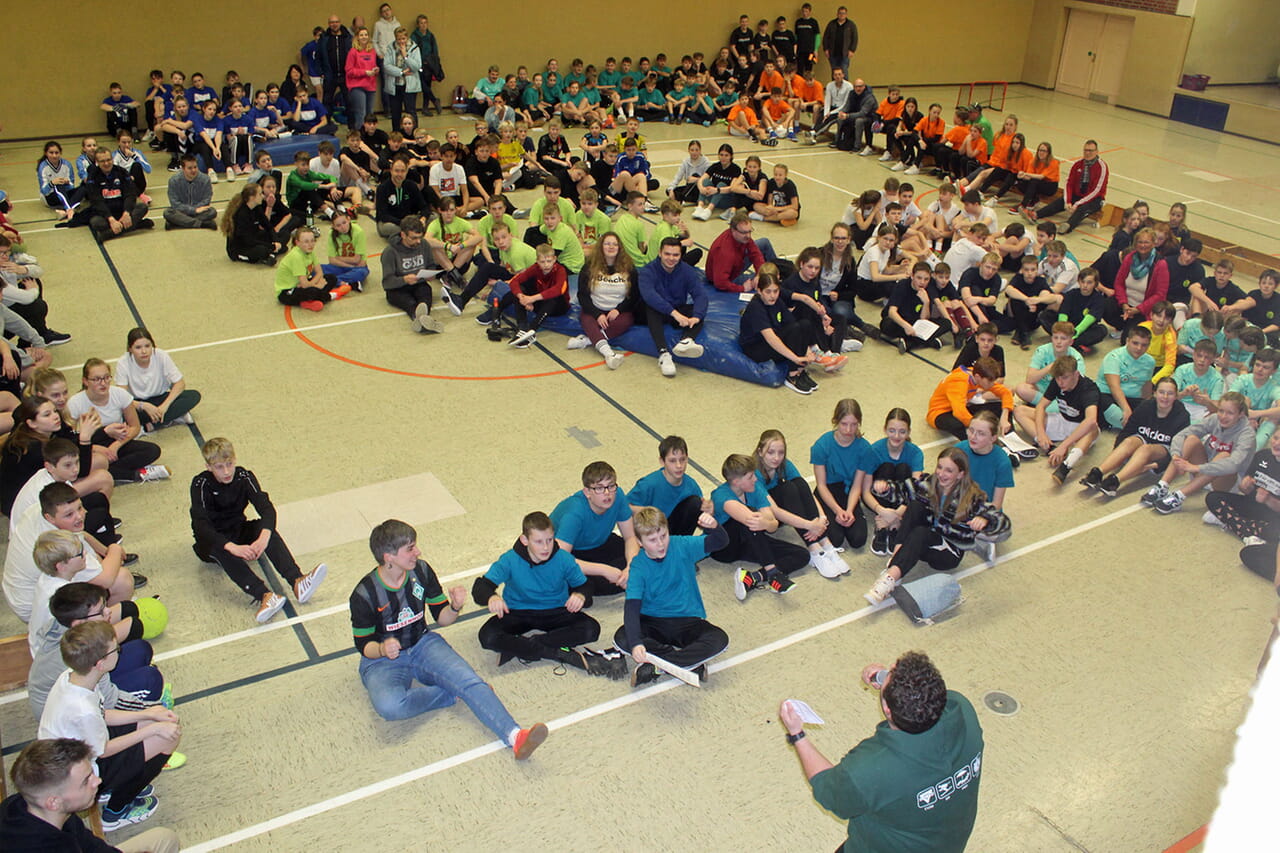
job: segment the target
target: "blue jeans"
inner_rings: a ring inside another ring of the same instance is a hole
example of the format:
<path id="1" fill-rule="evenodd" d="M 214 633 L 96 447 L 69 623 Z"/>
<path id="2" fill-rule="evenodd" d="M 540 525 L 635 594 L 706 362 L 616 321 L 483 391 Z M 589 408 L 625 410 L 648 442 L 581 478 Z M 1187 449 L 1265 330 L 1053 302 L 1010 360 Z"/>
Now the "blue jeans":
<path id="1" fill-rule="evenodd" d="M 439 708 L 451 706 L 461 697 L 480 721 L 510 747 L 512 731 L 520 728 L 489 685 L 479 677 L 468 663 L 436 632 L 428 632 L 411 648 L 402 650 L 396 659 L 370 659 L 362 657 L 359 666 L 360 677 L 378 714 L 389 721 L 405 719 Z M 421 686 L 413 686 L 415 678 Z"/>
<path id="2" fill-rule="evenodd" d="M 351 87 L 347 90 L 348 128 L 360 128 L 365 116 L 374 111 L 375 92 L 365 89 Z"/>
<path id="3" fill-rule="evenodd" d="M 777 261 L 777 256 L 772 246 L 771 241 L 767 238 L 760 238 L 755 241 L 763 256 L 765 261 L 772 263 Z M 756 271 L 751 267 L 747 267 L 732 280 L 736 283 L 740 285 L 749 278 L 756 275 Z"/>
<path id="4" fill-rule="evenodd" d="M 332 264 L 321 264 L 322 272 L 327 275 L 333 275 L 341 282 L 350 284 L 363 283 L 369 275 L 369 266 L 348 267 Z"/>

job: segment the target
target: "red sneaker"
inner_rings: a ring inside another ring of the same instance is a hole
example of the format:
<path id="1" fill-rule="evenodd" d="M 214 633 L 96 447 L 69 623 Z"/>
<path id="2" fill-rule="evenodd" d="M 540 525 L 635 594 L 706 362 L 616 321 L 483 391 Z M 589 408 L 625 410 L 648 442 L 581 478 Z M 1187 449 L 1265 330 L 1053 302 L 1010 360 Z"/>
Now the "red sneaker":
<path id="1" fill-rule="evenodd" d="M 314 300 L 300 302 L 299 307 L 315 312 L 319 312 L 323 310 L 324 305 L 322 302 Z"/>
<path id="2" fill-rule="evenodd" d="M 512 746 L 516 760 L 527 760 L 546 738 L 549 731 L 544 723 L 537 723 L 530 727 L 519 731 Z"/>
<path id="3" fill-rule="evenodd" d="M 351 292 L 352 288 L 349 284 L 344 283 L 330 291 L 330 296 L 331 300 L 335 300 L 340 299 Z"/>

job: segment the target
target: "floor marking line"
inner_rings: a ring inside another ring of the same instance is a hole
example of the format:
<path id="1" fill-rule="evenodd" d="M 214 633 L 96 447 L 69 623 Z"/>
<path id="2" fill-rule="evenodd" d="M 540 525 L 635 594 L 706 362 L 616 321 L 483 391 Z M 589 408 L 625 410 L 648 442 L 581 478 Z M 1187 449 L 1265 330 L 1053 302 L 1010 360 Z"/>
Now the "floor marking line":
<path id="1" fill-rule="evenodd" d="M 208 853 L 267 833 L 465 764 L 507 748 L 498 741 L 491 742 L 386 779 L 332 797 L 184 849 L 189 853 Z M 711 673 L 724 671 L 847 625 L 893 605 L 891 600 L 875 606 L 869 605 L 754 648 L 709 666 Z M 643 701 L 676 688 L 683 683 L 673 679 L 561 716 L 547 723 L 549 729 L 559 730 Z M 998 558 L 994 563 L 982 563 L 962 572 L 952 573 L 958 578 L 971 576 L 999 564 L 1087 531 L 1146 508 L 1138 503 L 1011 552 Z"/>
<path id="2" fill-rule="evenodd" d="M 1166 849 L 1163 853 L 1187 853 L 1203 843 L 1207 835 L 1209 824 L 1206 823 L 1197 829 L 1193 831 Z"/>

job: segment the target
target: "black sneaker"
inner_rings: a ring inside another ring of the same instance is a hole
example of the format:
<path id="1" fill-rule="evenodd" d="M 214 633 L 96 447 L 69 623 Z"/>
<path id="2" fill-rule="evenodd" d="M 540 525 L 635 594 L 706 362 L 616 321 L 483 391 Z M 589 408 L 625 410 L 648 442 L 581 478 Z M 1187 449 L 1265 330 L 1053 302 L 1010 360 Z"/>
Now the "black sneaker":
<path id="1" fill-rule="evenodd" d="M 896 347 L 900 355 L 905 355 L 908 350 L 906 339 L 898 336 L 895 340 Z"/>
<path id="2" fill-rule="evenodd" d="M 1070 477 L 1070 469 L 1065 462 L 1064 462 L 1055 469 L 1052 475 L 1054 480 L 1061 485 Z"/>
<path id="3" fill-rule="evenodd" d="M 1113 474 L 1102 479 L 1097 488 L 1104 495 L 1108 497 L 1115 497 L 1120 486 L 1120 482 L 1117 476 Z"/>
<path id="4" fill-rule="evenodd" d="M 871 551 L 874 555 L 881 556 L 887 556 L 889 552 L 888 541 L 888 528 L 877 528 L 873 535 L 871 546 Z"/>
<path id="5" fill-rule="evenodd" d="M 797 374 L 787 376 L 784 385 L 795 392 L 802 395 L 807 395 L 811 394 L 813 390 L 805 380 L 809 379 L 806 374 L 802 372 Z"/>
<path id="6" fill-rule="evenodd" d="M 942 350 L 942 341 L 940 337 L 935 337 L 930 339 L 928 343 L 933 349 L 938 350 Z"/>
<path id="7" fill-rule="evenodd" d="M 630 681 L 632 687 L 637 687 L 657 680 L 658 676 L 658 670 L 651 663 L 645 663 L 638 666 L 632 671 Z"/>
<path id="8" fill-rule="evenodd" d="M 1012 468 L 1016 470 L 1020 467 L 1021 461 L 1019 455 L 1005 448 L 1001 447 L 1001 448 L 1009 460 Z"/>
<path id="9" fill-rule="evenodd" d="M 581 653 L 585 665 L 584 669 L 588 674 L 598 676 L 605 676 L 616 681 L 626 675 L 626 666 L 621 654 L 615 651 L 612 657 L 603 652 L 588 649 L 584 649 Z"/>
<path id="10" fill-rule="evenodd" d="M 47 346 L 55 346 L 67 343 L 72 340 L 72 335 L 68 333 L 64 333 L 52 330 L 49 330 L 44 336 Z"/>
<path id="11" fill-rule="evenodd" d="M 1097 489 L 1102 482 L 1103 476 L 1099 468 L 1093 466 L 1079 484 L 1089 489 Z"/>
<path id="12" fill-rule="evenodd" d="M 819 387 L 818 383 L 810 376 L 806 373 L 802 373 L 802 378 L 810 393 L 817 390 Z"/>
<path id="13" fill-rule="evenodd" d="M 121 519 L 112 517 L 110 520 L 110 524 L 114 529 L 118 530 L 124 525 L 124 521 Z"/>
<path id="14" fill-rule="evenodd" d="M 122 565 L 128 567 L 133 565 L 139 561 L 139 555 L 135 553 L 126 553 L 124 557 Z"/>
<path id="15" fill-rule="evenodd" d="M 489 325 L 493 321 L 494 317 L 493 308 L 487 309 L 476 317 L 476 322 L 483 326 Z"/>
<path id="16" fill-rule="evenodd" d="M 455 316 L 461 316 L 462 312 L 462 307 L 458 300 L 447 287 L 441 287 L 442 300 L 450 311 Z"/>
<path id="17" fill-rule="evenodd" d="M 145 587 L 148 582 L 148 578 L 144 575 L 136 573 L 130 573 L 134 582 L 135 590 Z"/>
<path id="18" fill-rule="evenodd" d="M 782 573 L 778 572 L 775 576 L 768 581 L 768 587 L 774 592 L 781 595 L 788 593 L 796 584 Z"/>

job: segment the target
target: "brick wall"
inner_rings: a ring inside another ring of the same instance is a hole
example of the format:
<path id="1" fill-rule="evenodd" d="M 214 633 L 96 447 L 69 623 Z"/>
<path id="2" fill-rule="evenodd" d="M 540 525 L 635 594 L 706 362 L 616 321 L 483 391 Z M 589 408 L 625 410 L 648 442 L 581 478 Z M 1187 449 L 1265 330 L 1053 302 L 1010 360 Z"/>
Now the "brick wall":
<path id="1" fill-rule="evenodd" d="M 1088 2 L 1105 6 L 1167 14 L 1176 14 L 1179 0 L 1084 0 Z"/>

